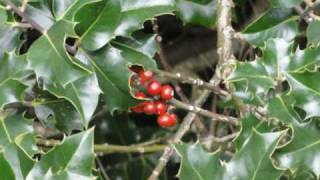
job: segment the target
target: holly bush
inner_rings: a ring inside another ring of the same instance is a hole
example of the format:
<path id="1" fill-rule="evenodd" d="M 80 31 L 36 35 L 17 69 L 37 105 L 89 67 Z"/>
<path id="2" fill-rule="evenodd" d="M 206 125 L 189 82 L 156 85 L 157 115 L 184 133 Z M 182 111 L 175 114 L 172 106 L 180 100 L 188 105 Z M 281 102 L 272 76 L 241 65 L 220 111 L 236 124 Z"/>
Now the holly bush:
<path id="1" fill-rule="evenodd" d="M 261 180 L 286 179 L 320 179 L 320 91 L 319 74 L 320 54 L 319 43 L 320 13 L 318 0 L 271 0 L 265 1 L 245 0 L 52 0 L 0 0 L 0 175 L 2 180 L 72 179 L 169 179 L 204 180 L 257 179 Z"/>

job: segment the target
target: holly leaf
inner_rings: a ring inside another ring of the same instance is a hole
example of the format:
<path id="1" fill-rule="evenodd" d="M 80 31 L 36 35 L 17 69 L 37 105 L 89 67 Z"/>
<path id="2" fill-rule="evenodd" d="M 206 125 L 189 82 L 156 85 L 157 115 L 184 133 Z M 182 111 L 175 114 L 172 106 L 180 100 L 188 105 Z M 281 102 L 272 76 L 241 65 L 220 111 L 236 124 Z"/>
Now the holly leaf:
<path id="1" fill-rule="evenodd" d="M 118 0 L 107 0 L 109 1 L 104 1 L 93 4 L 89 4 L 80 10 L 75 19 L 81 23 L 77 27 L 80 32 L 81 36 L 79 40 L 84 48 L 93 51 L 101 48 L 111 40 L 115 37 L 114 33 L 120 21 L 121 15 L 121 2 Z M 88 16 L 91 16 L 88 20 Z"/>
<path id="2" fill-rule="evenodd" d="M 175 4 L 174 0 L 151 1 L 139 0 L 132 1 L 130 0 L 124 0 L 121 5 L 122 9 L 121 11 L 122 13 L 121 17 L 120 22 L 115 32 L 115 35 L 122 36 L 130 36 L 132 32 L 142 27 L 145 20 L 150 19 L 158 15 L 169 13 L 175 10 Z"/>
<path id="3" fill-rule="evenodd" d="M 301 108 L 302 109 L 306 112 L 306 115 L 304 119 L 308 119 L 312 117 L 320 116 L 320 113 L 318 109 L 320 106 L 320 86 L 318 82 L 320 74 L 319 72 L 311 72 L 305 71 L 307 72 L 299 73 L 301 72 L 290 73 L 288 77 L 288 81 L 290 84 L 291 89 L 290 94 L 296 101 L 295 104 L 296 106 Z M 313 58 L 317 58 L 314 55 Z"/>
<path id="4" fill-rule="evenodd" d="M 320 27 L 320 21 L 316 20 L 311 22 L 310 22 L 307 28 L 307 33 L 306 31 L 307 35 L 308 43 L 310 43 L 314 45 L 314 46 L 318 46 L 320 41 L 320 36 L 318 32 L 318 31 Z"/>
<path id="5" fill-rule="evenodd" d="M 236 152 L 232 159 L 228 162 L 221 162 L 219 160 L 219 151 L 213 154 L 207 153 L 198 146 L 197 145 L 189 146 L 191 145 L 176 146 L 179 155 L 181 155 L 182 160 L 178 176 L 182 179 L 189 177 L 193 177 L 193 179 L 211 179 L 216 180 L 237 178 L 242 180 L 253 179 L 260 179 L 264 180 L 273 179 L 277 179 L 282 175 L 282 171 L 275 168 L 272 163 L 271 156 L 277 146 L 279 141 L 286 131 L 267 133 L 260 133 L 253 129 L 252 132 L 238 152 Z M 220 166 L 216 164 L 221 163 Z M 246 168 L 239 168 L 244 167 Z"/>
<path id="6" fill-rule="evenodd" d="M 132 37 L 128 38 L 124 37 L 119 37 L 113 42 L 119 42 L 117 43 L 125 44 L 133 49 L 150 57 L 152 59 L 159 50 L 159 43 L 157 43 L 155 39 L 156 37 L 156 35 L 152 34 L 146 34 L 138 31 L 134 33 L 133 32 Z"/>
<path id="7" fill-rule="evenodd" d="M 134 106 L 138 101 L 132 97 L 131 92 L 129 85 L 129 81 L 133 74 L 128 68 L 132 65 L 139 65 L 143 66 L 148 69 L 156 68 L 155 61 L 149 56 L 142 53 L 124 44 L 119 43 L 114 41 L 111 45 L 107 45 L 103 48 L 93 53 L 87 52 L 87 61 L 91 63 L 97 75 L 100 88 L 103 92 L 103 96 L 106 104 L 110 111 L 114 111 L 116 109 L 122 110 L 126 110 L 130 107 Z M 117 94 L 117 96 L 110 96 L 110 94 Z"/>
<path id="8" fill-rule="evenodd" d="M 29 18 L 35 22 L 42 28 L 47 31 L 55 22 L 55 19 L 51 11 L 51 6 L 50 2 L 46 1 L 32 1 L 28 0 L 27 4 L 25 6 L 24 12 Z M 18 7 L 20 6 L 22 5 L 18 5 Z"/>
<path id="9" fill-rule="evenodd" d="M 38 150 L 35 142 L 32 125 L 32 122 L 25 119 L 20 115 L 10 115 L 12 116 L 0 117 L 1 126 L 0 124 L 0 156 L 1 166 L 9 171 L 3 174 L 8 174 L 9 178 L 11 176 L 15 177 L 12 179 L 24 179 L 29 171 L 32 167 L 34 162 L 33 163 L 32 157 Z M 24 144 L 23 141 L 27 141 L 31 144 Z M 32 137 L 32 141 L 28 141 L 30 137 Z"/>
<path id="10" fill-rule="evenodd" d="M 290 140 L 287 145 L 277 150 L 275 154 L 275 157 L 279 164 L 282 169 L 288 169 L 293 173 L 301 171 L 306 171 L 311 172 L 319 179 L 320 174 L 320 170 L 318 165 L 320 152 L 320 131 L 317 126 L 315 121 L 303 122 L 293 108 L 294 102 L 289 98 L 291 97 L 281 96 L 277 96 L 273 99 L 272 99 L 268 105 L 268 113 L 270 118 L 274 118 L 286 124 L 292 128 L 292 135 Z"/>
<path id="11" fill-rule="evenodd" d="M 27 176 L 26 180 L 38 180 L 42 179 L 46 177 L 45 179 L 62 179 L 68 177 L 67 179 L 76 177 L 82 179 L 95 179 L 92 173 L 92 169 L 94 164 L 93 141 L 93 129 L 89 129 L 89 130 L 73 135 L 64 139 L 62 143 L 56 146 L 50 151 L 42 157 L 40 161 L 36 162 L 35 164 Z"/>
<path id="12" fill-rule="evenodd" d="M 53 129 L 57 129 L 70 135 L 73 130 L 82 130 L 83 128 L 83 119 L 82 119 L 80 114 L 70 102 L 64 99 L 45 99 L 41 101 L 33 103 L 35 110 L 36 115 L 39 120 L 47 127 Z"/>
<path id="13" fill-rule="evenodd" d="M 52 10 L 55 17 L 55 20 L 58 21 L 62 20 L 73 21 L 74 19 L 75 14 L 84 6 L 88 4 L 97 2 L 102 0 L 85 0 L 87 1 L 79 0 L 54 0 L 56 1 L 52 1 Z"/>
<path id="14" fill-rule="evenodd" d="M 201 25 L 208 27 L 211 27 L 215 25 L 216 21 L 216 0 L 210 0 L 205 3 L 198 2 L 200 1 L 198 0 L 177 0 L 176 5 L 176 13 L 184 23 L 187 23 Z"/>
<path id="15" fill-rule="evenodd" d="M 306 70 L 314 69 L 320 62 L 320 54 L 318 48 L 310 48 L 303 50 L 298 49 L 293 52 L 293 43 L 289 43 L 281 39 L 272 39 L 267 41 L 265 45 L 262 49 L 263 53 L 262 57 L 257 57 L 256 61 L 248 62 L 240 62 L 236 63 L 236 68 L 233 73 L 229 76 L 228 81 L 235 83 L 235 94 L 239 95 L 246 103 L 262 105 L 265 104 L 267 98 L 267 94 L 270 89 L 274 89 L 276 84 L 280 81 L 287 80 L 293 85 L 295 81 L 291 80 L 296 73 L 300 73 Z"/>
<path id="16" fill-rule="evenodd" d="M 21 81 L 24 75 L 28 74 L 29 73 L 26 58 L 25 56 L 17 56 L 13 53 L 6 53 L 3 58 L 0 62 L 0 107 L 2 108 L 4 105 L 15 102 L 18 102 L 22 100 L 22 95 L 26 87 Z"/>
<path id="17" fill-rule="evenodd" d="M 55 83 L 60 84 L 64 86 L 69 83 L 87 75 L 91 72 L 82 65 L 73 57 L 68 54 L 65 48 L 65 41 L 67 36 L 74 36 L 76 35 L 73 30 L 75 24 L 69 21 L 61 20 L 53 25 L 46 34 L 45 34 L 35 42 L 33 44 L 28 52 L 27 57 L 31 67 L 35 72 L 38 79 L 42 79 L 45 84 L 51 84 Z"/>
<path id="18" fill-rule="evenodd" d="M 6 173 L 3 173 L 2 178 L 5 180 L 10 180 L 15 179 L 15 175 L 12 168 L 9 163 L 5 158 L 3 154 L 4 153 L 0 153 L 0 168 L 2 172 L 4 172 Z"/>
<path id="19" fill-rule="evenodd" d="M 285 0 L 287 1 L 279 0 L 269 0 L 269 4 L 270 2 L 271 6 L 276 7 L 282 7 L 291 8 L 303 2 L 303 0 Z"/>
<path id="20" fill-rule="evenodd" d="M 252 129 L 256 129 L 259 132 L 264 133 L 273 131 L 272 130 L 272 126 L 267 123 L 264 121 L 262 121 L 253 115 L 252 114 L 248 116 L 241 119 L 241 129 L 239 134 L 234 141 L 236 148 L 239 150 L 244 143 L 245 143 L 252 133 Z"/>
<path id="21" fill-rule="evenodd" d="M 177 175 L 180 179 L 191 179 L 195 180 L 210 179 L 216 179 L 212 177 L 216 174 L 217 174 L 220 169 L 219 162 L 219 153 L 215 153 L 211 154 L 205 151 L 202 146 L 198 143 L 191 145 L 185 144 L 181 143 L 183 144 L 175 144 L 175 149 L 178 154 L 181 158 L 181 162 L 179 171 Z"/>
<path id="22" fill-rule="evenodd" d="M 242 33 L 244 39 L 245 39 L 251 44 L 259 47 L 263 46 L 266 41 L 272 38 L 278 38 L 283 39 L 287 41 L 290 41 L 294 39 L 297 35 L 299 31 L 298 30 L 298 23 L 296 22 L 297 18 L 298 17 L 293 17 L 288 19 L 284 18 L 286 20 L 282 21 L 281 21 L 283 17 L 282 17 L 276 21 L 272 20 L 273 16 L 278 15 L 286 16 L 288 12 L 288 10 L 278 9 L 274 10 L 273 8 L 271 11 L 266 13 L 265 15 L 261 17 L 248 27 L 247 30 Z M 278 12 L 283 11 L 283 15 Z M 272 21 L 272 23 L 269 22 Z M 278 22 L 280 21 L 281 23 Z"/>
<path id="23" fill-rule="evenodd" d="M 67 99 L 76 109 L 80 114 L 81 116 L 82 122 L 82 126 L 87 127 L 90 120 L 98 104 L 99 96 L 100 92 L 101 93 L 96 76 L 95 75 L 91 75 L 79 79 L 75 81 L 68 84 L 64 87 L 63 86 L 58 84 L 56 85 L 50 85 L 46 87 L 46 89 L 57 97 Z"/>
<path id="24" fill-rule="evenodd" d="M 21 34 L 21 32 L 19 28 L 15 27 L 15 26 L 14 22 L 12 22 L 0 21 L 0 59 L 2 59 L 5 52 L 9 52 L 15 50 L 21 41 L 19 38 Z M 0 11 L 1 13 L 1 8 Z M 5 18 L 7 17 L 2 17 Z"/>
<path id="25" fill-rule="evenodd" d="M 245 33 L 255 33 L 266 30 L 267 29 L 272 28 L 275 26 L 280 24 L 294 16 L 293 11 L 291 8 L 270 8 L 263 12 L 258 18 L 254 19 L 251 23 L 249 23 L 243 31 Z"/>

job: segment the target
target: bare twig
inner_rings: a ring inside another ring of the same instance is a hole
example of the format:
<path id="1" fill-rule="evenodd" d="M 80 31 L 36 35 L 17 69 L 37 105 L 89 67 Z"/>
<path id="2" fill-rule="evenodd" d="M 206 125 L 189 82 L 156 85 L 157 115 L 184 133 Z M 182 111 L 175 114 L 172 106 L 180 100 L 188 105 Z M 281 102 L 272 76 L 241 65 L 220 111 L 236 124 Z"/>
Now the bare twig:
<path id="1" fill-rule="evenodd" d="M 108 176 L 102 163 L 100 159 L 101 158 L 97 156 L 96 159 L 97 164 L 99 167 L 101 173 L 105 180 L 110 180 L 109 176 Z"/>
<path id="2" fill-rule="evenodd" d="M 213 91 L 215 93 L 219 95 L 227 96 L 231 95 L 226 91 L 222 90 L 220 87 L 216 86 L 215 86 L 211 83 L 206 82 L 200 79 L 195 79 L 190 77 L 186 77 L 179 73 L 172 73 L 156 69 L 154 70 L 159 76 L 172 79 L 178 81 L 182 83 L 193 85 L 203 88 L 206 88 Z"/>
<path id="3" fill-rule="evenodd" d="M 214 135 L 208 136 L 209 137 L 203 139 L 204 142 L 208 142 L 206 141 L 210 142 L 223 143 L 231 140 L 235 138 L 238 134 L 238 132 L 230 134 L 229 134 L 225 136 L 220 137 L 212 136 Z"/>
<path id="4" fill-rule="evenodd" d="M 162 151 L 166 146 L 167 145 L 157 144 L 149 145 L 145 146 L 137 145 L 130 145 L 126 146 L 120 145 L 100 144 L 95 144 L 94 147 L 94 151 L 97 153 L 102 153 L 106 154 L 115 153 L 150 153 Z"/>
<path id="5" fill-rule="evenodd" d="M 231 9 L 233 4 L 232 0 L 217 0 L 217 10 L 218 10 L 217 14 L 218 20 L 217 19 L 218 33 L 218 49 L 219 59 L 218 68 L 224 68 L 225 63 L 231 59 L 232 55 L 232 42 L 231 37 L 232 39 L 231 14 Z M 156 180 L 166 165 L 171 155 L 173 154 L 174 150 L 172 146 L 166 147 L 155 168 L 152 173 L 148 179 L 151 180 Z M 196 116 L 196 114 L 190 111 L 185 118 L 179 129 L 174 136 L 173 143 L 178 143 L 180 140 L 189 129 Z M 205 89 L 196 101 L 195 101 L 194 105 L 199 108 L 205 102 L 211 92 Z M 228 69 L 226 73 L 222 70 L 218 69 L 215 76 L 211 80 L 212 83 L 216 85 L 220 83 L 221 78 L 225 77 L 226 74 L 230 73 Z M 220 82 L 215 82 L 216 79 Z"/>
<path id="6" fill-rule="evenodd" d="M 162 151 L 166 146 L 167 145 L 160 144 L 140 145 L 141 144 L 125 145 L 124 145 L 104 144 L 95 144 L 94 147 L 94 151 L 97 153 L 109 154 L 114 153 L 150 153 Z M 38 139 L 37 141 L 37 145 L 45 147 L 53 147 L 61 143 L 60 141 L 51 139 Z"/>
<path id="7" fill-rule="evenodd" d="M 157 164 L 155 168 L 152 173 L 148 179 L 151 180 L 156 180 L 166 165 L 171 155 L 173 154 L 174 150 L 172 146 L 167 146 L 164 150 L 164 151 Z M 189 112 L 185 118 L 184 118 L 183 122 L 177 132 L 176 132 L 172 141 L 172 143 L 176 143 L 180 142 L 180 140 L 189 129 L 190 127 L 197 115 L 193 112 Z M 196 101 L 195 101 L 194 105 L 197 106 L 201 106 L 206 100 L 211 92 L 212 91 L 206 90 L 205 89 Z"/>
<path id="8" fill-rule="evenodd" d="M 196 106 L 191 105 L 177 100 L 175 99 L 173 99 L 169 101 L 171 104 L 177 108 L 185 109 L 185 110 L 196 113 L 203 116 L 207 117 L 215 121 L 227 122 L 237 126 L 239 125 L 239 122 L 237 118 L 229 116 L 226 116 L 209 111 Z"/>
<path id="9" fill-rule="evenodd" d="M 160 47 L 159 55 L 160 61 L 165 70 L 169 71 L 173 69 L 172 68 L 168 62 L 167 59 L 167 57 L 162 46 L 162 42 L 161 41 L 162 39 L 158 30 L 158 26 L 157 19 L 155 19 L 152 21 L 154 30 L 156 32 L 157 36 L 157 42 L 159 43 Z M 182 90 L 181 86 L 176 82 L 172 82 L 172 83 L 177 94 L 182 101 L 186 103 L 190 103 L 189 99 L 186 96 Z M 199 132 L 205 134 L 207 133 L 207 130 L 202 122 L 200 117 L 195 117 L 195 125 Z"/>
<path id="10" fill-rule="evenodd" d="M 315 19 L 319 20 L 319 16 L 315 15 L 313 12 L 313 10 L 320 6 L 320 0 L 318 0 L 314 2 L 313 3 L 308 1 L 305 1 L 307 6 L 308 7 L 304 10 L 302 10 L 300 6 L 293 8 L 300 14 L 300 18 L 302 19 L 305 19 L 308 23 L 311 20 L 310 17 L 314 19 Z"/>
<path id="11" fill-rule="evenodd" d="M 11 24 L 15 27 L 16 27 L 28 29 L 28 28 L 32 28 L 32 25 L 28 23 L 18 22 L 16 22 Z"/>
<path id="12" fill-rule="evenodd" d="M 47 33 L 46 32 L 46 30 L 37 23 L 33 21 L 30 17 L 25 15 L 14 3 L 11 2 L 13 1 L 7 0 L 3 0 L 4 3 L 17 14 L 25 20 L 31 24 L 31 26 L 43 34 Z"/>

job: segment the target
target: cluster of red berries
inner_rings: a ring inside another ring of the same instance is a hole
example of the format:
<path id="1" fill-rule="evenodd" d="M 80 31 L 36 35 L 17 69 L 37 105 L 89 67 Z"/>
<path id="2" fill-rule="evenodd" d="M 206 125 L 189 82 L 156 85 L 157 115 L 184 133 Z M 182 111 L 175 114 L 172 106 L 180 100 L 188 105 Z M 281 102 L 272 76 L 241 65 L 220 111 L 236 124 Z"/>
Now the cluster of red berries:
<path id="1" fill-rule="evenodd" d="M 140 103 L 134 107 L 131 108 L 132 111 L 138 113 L 144 113 L 148 115 L 158 115 L 157 122 L 159 126 L 164 127 L 171 127 L 176 125 L 177 121 L 177 116 L 173 113 L 168 113 L 168 107 L 166 101 L 172 99 L 174 95 L 174 89 L 169 85 L 162 85 L 161 83 L 154 79 L 152 71 L 148 70 L 145 71 L 141 69 L 137 73 L 137 77 L 138 83 L 140 87 L 144 87 L 149 97 L 144 92 L 140 91 L 135 93 L 135 97 L 139 99 L 150 99 L 152 100 L 145 101 Z"/>

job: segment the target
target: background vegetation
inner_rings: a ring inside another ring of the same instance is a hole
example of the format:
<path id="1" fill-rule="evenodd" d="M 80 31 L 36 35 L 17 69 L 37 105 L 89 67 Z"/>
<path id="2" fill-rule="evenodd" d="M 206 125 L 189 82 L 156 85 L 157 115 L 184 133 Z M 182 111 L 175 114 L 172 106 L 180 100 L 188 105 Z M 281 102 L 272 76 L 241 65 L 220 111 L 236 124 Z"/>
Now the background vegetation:
<path id="1" fill-rule="evenodd" d="M 0 174 L 2 180 L 71 179 L 178 179 L 203 179 L 207 180 L 252 179 L 266 180 L 275 179 L 320 179 L 320 140 L 319 118 L 320 97 L 319 68 L 320 57 L 319 40 L 320 17 L 317 12 L 320 1 L 304 0 L 141 0 L 0 0 Z M 146 90 L 138 82 L 137 68 L 152 71 L 155 78 L 163 84 L 171 84 L 175 90 L 175 97 L 167 102 L 168 112 L 177 114 L 178 122 L 175 127 L 163 128 L 157 124 L 157 116 L 132 112 L 132 107 L 146 100 L 135 97 L 136 92 Z"/>

